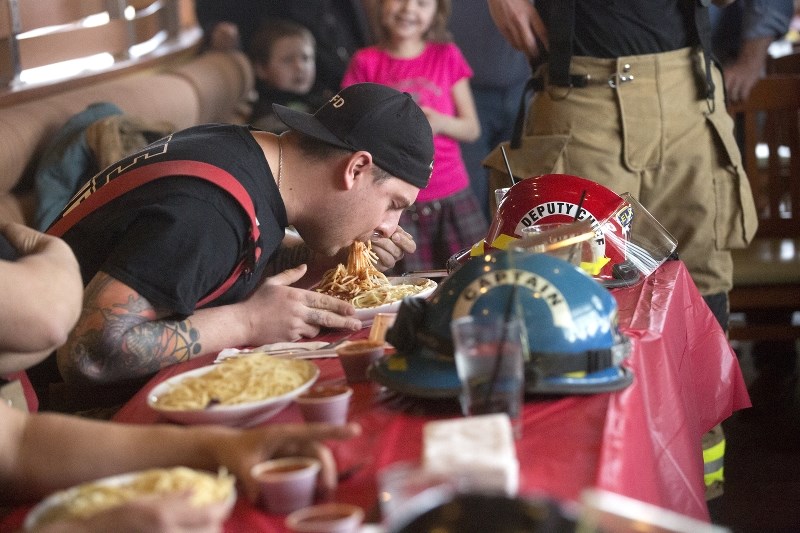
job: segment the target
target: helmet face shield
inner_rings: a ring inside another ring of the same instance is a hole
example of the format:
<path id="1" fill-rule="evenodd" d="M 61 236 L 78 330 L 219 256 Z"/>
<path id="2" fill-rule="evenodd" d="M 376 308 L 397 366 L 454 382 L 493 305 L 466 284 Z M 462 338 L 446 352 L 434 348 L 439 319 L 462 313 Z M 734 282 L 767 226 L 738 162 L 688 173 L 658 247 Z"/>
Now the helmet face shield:
<path id="1" fill-rule="evenodd" d="M 454 375 L 453 347 L 450 326 L 452 321 L 464 316 L 520 316 L 523 320 L 527 344 L 526 385 L 527 392 L 578 393 L 598 392 L 600 383 L 607 390 L 616 390 L 630 383 L 631 375 L 620 366 L 629 353 L 629 344 L 618 328 L 616 302 L 610 293 L 578 267 L 546 254 L 531 254 L 512 251 L 498 251 L 469 261 L 442 283 L 428 302 L 403 302 L 395 324 L 387 334 L 387 339 L 399 352 L 374 370 L 373 378 L 393 389 L 392 370 L 418 368 L 421 374 L 426 365 L 441 371 L 445 364 Z M 556 384 L 547 380 L 568 377 L 573 381 Z M 591 388 L 589 378 L 597 381 Z M 591 376 L 605 370 L 605 375 Z M 458 392 L 457 376 L 454 389 Z"/>
<path id="2" fill-rule="evenodd" d="M 673 254 L 677 247 L 677 240 L 629 193 L 623 193 L 620 197 L 624 200 L 625 206 L 612 216 L 625 221 L 625 225 L 628 229 L 624 235 L 613 232 L 607 233 L 607 240 L 616 248 L 622 250 L 626 261 L 630 263 L 645 277 L 650 275 L 666 260 Z"/>

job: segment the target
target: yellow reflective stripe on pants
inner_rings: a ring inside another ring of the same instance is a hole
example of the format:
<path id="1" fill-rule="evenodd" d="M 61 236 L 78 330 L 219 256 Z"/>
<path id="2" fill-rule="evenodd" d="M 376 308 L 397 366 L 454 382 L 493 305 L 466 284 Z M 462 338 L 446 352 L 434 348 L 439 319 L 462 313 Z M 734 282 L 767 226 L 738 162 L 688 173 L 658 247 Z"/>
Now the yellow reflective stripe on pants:
<path id="1" fill-rule="evenodd" d="M 706 486 L 711 486 L 715 481 L 724 482 L 724 464 L 725 442 L 724 434 L 717 435 L 719 440 L 708 447 L 704 447 L 703 451 L 704 473 L 704 481 Z"/>

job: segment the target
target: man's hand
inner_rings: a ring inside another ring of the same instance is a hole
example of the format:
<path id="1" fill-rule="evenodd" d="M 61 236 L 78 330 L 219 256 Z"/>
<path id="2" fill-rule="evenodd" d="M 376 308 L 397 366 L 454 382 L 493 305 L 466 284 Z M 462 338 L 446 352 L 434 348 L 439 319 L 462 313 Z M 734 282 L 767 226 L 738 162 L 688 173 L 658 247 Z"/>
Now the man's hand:
<path id="1" fill-rule="evenodd" d="M 747 99 L 753 87 L 765 74 L 768 49 L 772 41 L 771 37 L 744 40 L 740 53 L 735 62 L 724 67 L 724 79 L 728 100 L 733 103 L 741 102 Z"/>
<path id="2" fill-rule="evenodd" d="M 405 254 L 415 253 L 416 248 L 416 244 L 411 234 L 410 234 L 398 226 L 396 231 L 389 238 L 373 236 L 371 240 L 372 246 L 372 251 L 377 255 L 378 259 L 377 269 L 381 271 L 385 271 L 393 267 L 397 261 L 401 260 Z"/>
<path id="3" fill-rule="evenodd" d="M 335 460 L 330 450 L 321 442 L 332 439 L 343 440 L 360 435 L 361 427 L 355 423 L 342 426 L 318 423 L 309 424 L 274 424 L 242 432 L 236 430 L 220 429 L 214 431 L 227 432 L 232 431 L 230 438 L 218 439 L 214 448 L 217 463 L 228 468 L 237 478 L 243 486 L 244 494 L 253 502 L 258 496 L 258 485 L 250 475 L 250 470 L 255 464 L 272 458 L 292 456 L 308 456 L 320 460 L 322 467 L 319 478 L 320 487 L 323 492 L 332 490 L 337 485 L 337 473 Z M 208 433 L 205 438 L 215 439 L 214 433 Z"/>
<path id="4" fill-rule="evenodd" d="M 545 48 L 549 47 L 547 30 L 538 12 L 529 0 L 487 0 L 491 16 L 500 31 L 512 46 L 528 55 L 532 59 L 538 58 L 542 52 L 539 48 L 536 39 L 538 38 Z"/>
<path id="5" fill-rule="evenodd" d="M 248 311 L 247 316 L 253 336 L 250 344 L 257 345 L 282 341 L 294 341 L 304 337 L 315 337 L 322 327 L 357 331 L 362 327 L 361 322 L 354 317 L 355 310 L 351 304 L 337 298 L 309 290 L 289 286 L 303 277 L 306 271 L 306 264 L 267 278 L 264 282 L 245 302 Z"/>

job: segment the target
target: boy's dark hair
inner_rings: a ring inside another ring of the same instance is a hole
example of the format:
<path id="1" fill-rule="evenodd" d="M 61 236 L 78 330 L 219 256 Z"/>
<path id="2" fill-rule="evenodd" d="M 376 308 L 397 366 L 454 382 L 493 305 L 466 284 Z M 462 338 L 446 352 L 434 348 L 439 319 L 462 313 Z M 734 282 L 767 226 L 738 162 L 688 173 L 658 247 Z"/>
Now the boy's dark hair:
<path id="1" fill-rule="evenodd" d="M 258 64 L 268 62 L 270 58 L 274 44 L 278 39 L 289 37 L 302 37 L 310 40 L 313 46 L 316 47 L 316 42 L 312 33 L 309 29 L 302 25 L 290 20 L 277 18 L 275 19 L 268 19 L 261 24 L 250 40 L 247 52 L 252 62 Z"/>

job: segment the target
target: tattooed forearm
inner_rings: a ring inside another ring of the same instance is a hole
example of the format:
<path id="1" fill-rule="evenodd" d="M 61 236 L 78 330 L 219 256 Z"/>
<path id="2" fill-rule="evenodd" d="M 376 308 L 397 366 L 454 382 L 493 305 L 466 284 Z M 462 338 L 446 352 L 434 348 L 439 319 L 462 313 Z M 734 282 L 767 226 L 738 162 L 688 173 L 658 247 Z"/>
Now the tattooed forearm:
<path id="1" fill-rule="evenodd" d="M 82 316 L 69 341 L 59 352 L 59 365 L 65 381 L 86 380 L 97 383 L 109 382 L 150 375 L 164 367 L 190 358 L 202 352 L 198 331 L 193 328 L 190 320 L 178 320 L 160 319 L 148 301 L 127 287 L 107 276 L 103 280 L 99 275 L 87 288 L 87 297 Z M 120 299 L 119 293 L 97 297 L 112 281 L 114 290 L 124 287 L 126 299 Z M 106 301 L 113 303 L 97 303 Z"/>

